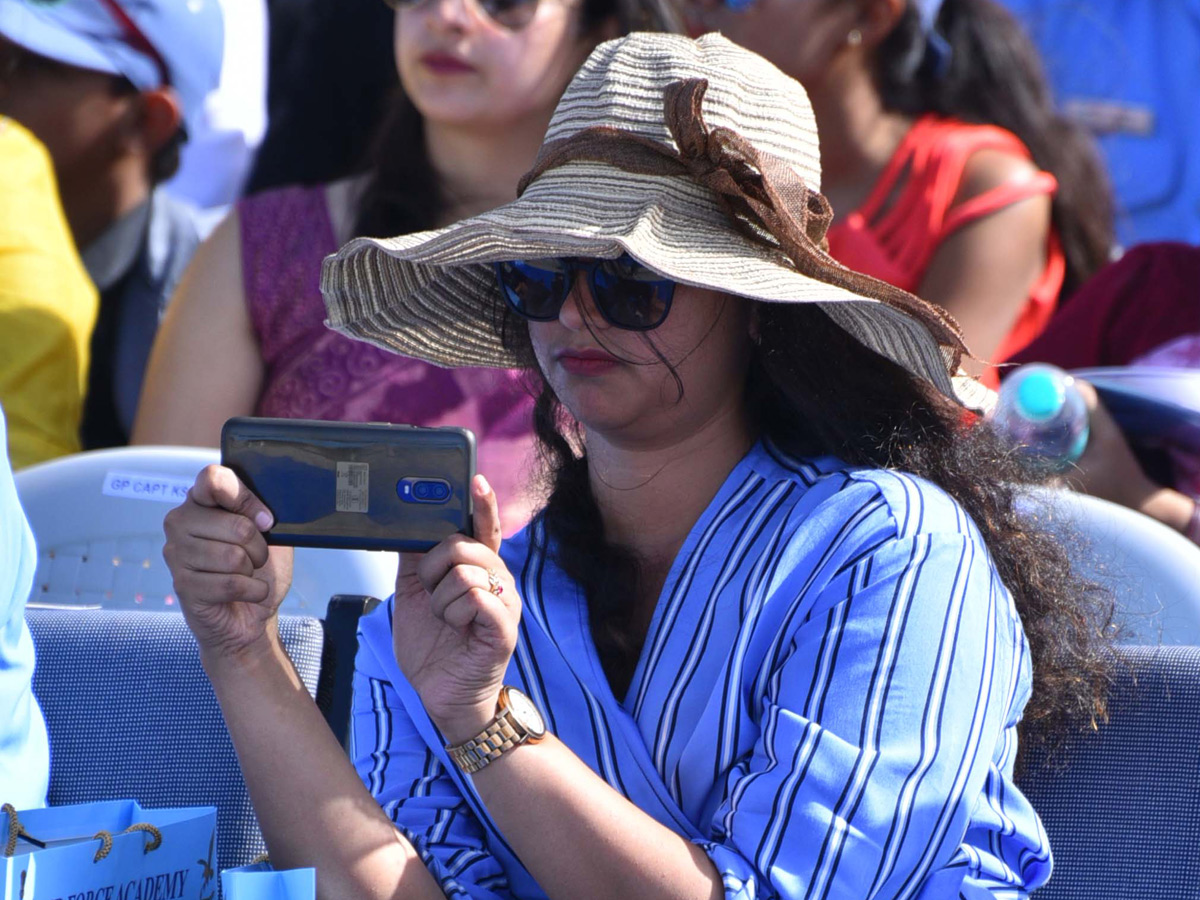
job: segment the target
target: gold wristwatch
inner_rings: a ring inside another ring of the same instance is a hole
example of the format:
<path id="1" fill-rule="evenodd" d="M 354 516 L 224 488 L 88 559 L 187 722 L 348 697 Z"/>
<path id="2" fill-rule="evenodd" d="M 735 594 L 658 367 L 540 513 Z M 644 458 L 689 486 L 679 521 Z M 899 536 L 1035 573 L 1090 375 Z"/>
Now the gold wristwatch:
<path id="1" fill-rule="evenodd" d="M 513 748 L 523 743 L 535 743 L 545 738 L 546 728 L 544 720 L 534 704 L 526 695 L 514 688 L 506 686 L 500 690 L 497 715 L 480 733 L 460 744 L 446 748 L 451 758 L 464 773 L 472 774 L 482 769 Z"/>

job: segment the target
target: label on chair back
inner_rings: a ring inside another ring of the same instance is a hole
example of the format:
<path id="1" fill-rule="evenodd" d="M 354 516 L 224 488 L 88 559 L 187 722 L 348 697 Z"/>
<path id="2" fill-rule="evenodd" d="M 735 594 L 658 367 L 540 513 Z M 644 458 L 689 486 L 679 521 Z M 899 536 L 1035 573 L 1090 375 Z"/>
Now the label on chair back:
<path id="1" fill-rule="evenodd" d="M 150 473 L 141 473 L 110 471 L 105 474 L 102 491 L 105 496 L 110 496 L 179 504 L 185 500 L 194 480 Z"/>

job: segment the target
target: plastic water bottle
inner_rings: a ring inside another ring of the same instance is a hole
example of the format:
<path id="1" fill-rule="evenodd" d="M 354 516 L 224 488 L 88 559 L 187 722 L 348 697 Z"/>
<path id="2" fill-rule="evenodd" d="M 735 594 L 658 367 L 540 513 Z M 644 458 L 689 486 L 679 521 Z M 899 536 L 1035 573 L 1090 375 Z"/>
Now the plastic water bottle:
<path id="1" fill-rule="evenodd" d="M 1086 448 L 1089 435 L 1089 414 L 1084 400 L 1070 375 L 1055 366 L 1036 363 L 1021 366 L 1003 382 L 992 418 L 993 427 L 1022 449 L 1038 465 L 1054 471 L 1061 471 L 1077 461 Z"/>

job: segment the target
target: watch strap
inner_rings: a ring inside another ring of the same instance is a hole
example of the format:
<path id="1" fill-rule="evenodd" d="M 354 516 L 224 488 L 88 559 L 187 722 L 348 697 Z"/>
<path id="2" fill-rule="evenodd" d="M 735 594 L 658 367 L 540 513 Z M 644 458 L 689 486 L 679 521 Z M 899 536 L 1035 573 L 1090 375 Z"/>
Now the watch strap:
<path id="1" fill-rule="evenodd" d="M 482 769 L 516 746 L 528 740 L 529 733 L 517 727 L 508 709 L 502 709 L 493 720 L 480 733 L 460 744 L 446 748 L 450 757 L 463 772 L 472 774 Z"/>

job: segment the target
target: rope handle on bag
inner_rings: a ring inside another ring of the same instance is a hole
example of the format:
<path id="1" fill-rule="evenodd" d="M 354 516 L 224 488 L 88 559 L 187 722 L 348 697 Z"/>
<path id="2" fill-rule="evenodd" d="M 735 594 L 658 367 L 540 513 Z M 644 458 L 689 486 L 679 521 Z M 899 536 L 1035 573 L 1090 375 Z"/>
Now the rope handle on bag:
<path id="1" fill-rule="evenodd" d="M 157 849 L 161 846 L 162 838 L 160 830 L 156 827 L 148 823 L 136 823 L 119 832 L 118 836 L 139 831 L 151 835 L 150 839 L 144 844 L 143 852 L 148 853 Z M 102 830 L 93 835 L 93 839 L 99 839 L 102 843 L 95 856 L 93 861 L 98 862 L 106 857 L 111 851 L 114 841 L 114 836 L 110 831 Z"/>
<path id="2" fill-rule="evenodd" d="M 11 803 L 5 803 L 0 807 L 0 811 L 8 816 L 8 833 L 3 857 L 8 858 L 14 855 L 18 839 L 23 837 L 29 842 L 41 847 L 45 846 L 44 842 L 39 841 L 31 836 L 20 822 L 17 811 Z"/>
<path id="3" fill-rule="evenodd" d="M 44 849 L 45 844 L 31 836 L 20 822 L 16 809 L 12 804 L 6 803 L 0 806 L 0 811 L 8 816 L 8 832 L 4 853 L 4 857 L 13 857 L 18 840 L 23 837 L 27 841 Z M 150 835 L 150 839 L 144 843 L 143 852 L 148 853 L 159 848 L 162 842 L 161 830 L 148 823 L 136 823 L 118 833 L 122 835 L 140 831 Z M 112 850 L 114 839 L 112 832 L 104 829 L 92 836 L 92 839 L 101 841 L 101 846 L 97 851 L 93 861 L 98 862 L 106 857 Z"/>

